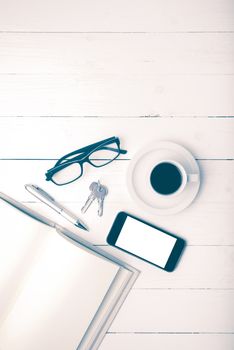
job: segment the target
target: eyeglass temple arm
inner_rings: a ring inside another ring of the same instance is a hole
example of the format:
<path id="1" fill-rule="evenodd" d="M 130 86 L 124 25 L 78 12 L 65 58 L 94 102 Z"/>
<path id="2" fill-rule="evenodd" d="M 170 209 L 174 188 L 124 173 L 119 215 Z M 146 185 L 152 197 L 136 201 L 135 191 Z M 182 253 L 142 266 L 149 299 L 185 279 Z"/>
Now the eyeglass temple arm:
<path id="1" fill-rule="evenodd" d="M 110 151 L 117 152 L 122 154 L 126 154 L 127 152 L 127 150 L 119 149 L 121 148 L 117 149 L 111 147 L 103 146 L 102 150 L 103 149 L 110 150 Z M 64 158 L 64 157 L 59 160 L 59 165 L 66 164 L 73 161 L 78 160 L 82 157 L 84 156 L 82 155 L 78 155 L 78 156 L 71 159 L 69 159 L 65 162 L 61 163 L 61 162 Z M 66 158 L 69 155 L 66 155 L 65 160 Z M 95 153 L 95 148 L 94 151 Z"/>
<path id="2" fill-rule="evenodd" d="M 121 148 L 117 149 L 113 148 L 104 146 L 103 149 L 112 150 L 110 151 L 118 152 L 122 154 L 126 154 L 127 152 L 127 150 L 119 149 Z"/>
<path id="3" fill-rule="evenodd" d="M 81 153 L 86 152 L 94 148 L 95 148 L 104 143 L 113 141 L 117 139 L 116 137 L 112 137 L 107 139 L 106 139 L 102 141 L 100 141 L 96 143 L 86 146 L 77 150 L 67 154 L 58 160 L 60 162 L 68 157 L 75 155 L 78 153 Z"/>
<path id="4" fill-rule="evenodd" d="M 112 137 L 107 139 L 106 139 L 90 145 L 79 149 L 68 154 L 67 154 L 61 158 L 60 158 L 56 164 L 59 162 L 60 163 L 68 157 L 70 157 L 77 154 L 78 153 L 82 153 L 87 152 L 92 149 L 98 147 L 98 146 L 103 144 L 112 142 L 120 140 L 116 137 Z M 128 152 L 119 148 L 118 150 L 117 150 L 113 148 L 109 148 L 104 146 L 102 147 L 113 151 L 118 152 L 122 154 L 126 154 Z"/>

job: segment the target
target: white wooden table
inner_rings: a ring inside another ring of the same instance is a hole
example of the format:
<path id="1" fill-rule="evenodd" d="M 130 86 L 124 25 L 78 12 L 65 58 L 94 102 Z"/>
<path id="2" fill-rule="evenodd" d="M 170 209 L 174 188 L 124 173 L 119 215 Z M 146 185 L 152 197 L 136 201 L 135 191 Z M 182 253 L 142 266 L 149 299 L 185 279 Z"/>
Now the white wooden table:
<path id="1" fill-rule="evenodd" d="M 103 219 L 98 218 L 93 206 L 83 218 L 91 228 L 90 233 L 81 233 L 83 237 L 115 254 L 140 269 L 142 273 L 109 331 L 100 349 L 105 350 L 179 349 L 230 350 L 234 348 L 234 231 L 233 227 L 234 191 L 234 150 L 233 55 L 234 5 L 232 0 L 156 0 L 101 0 L 33 1 L 1 0 L 0 5 L 0 175 L 1 190 L 46 214 L 54 215 L 24 191 L 24 184 L 30 182 L 40 185 L 78 214 L 87 196 L 89 183 L 98 178 L 109 187 Z M 162 217 L 143 211 L 129 196 L 126 185 L 126 170 L 133 155 L 150 141 L 163 139 L 177 142 L 188 148 L 198 160 L 202 176 L 201 189 L 195 203 L 177 215 Z M 116 214 L 120 210 L 128 211 L 179 235 L 187 240 L 188 246 L 175 272 L 170 274 L 107 246 L 105 239 Z M 44 181 L 44 172 L 62 155 L 85 145 L 115 135 L 120 137 L 122 147 L 129 151 L 126 156 L 102 169 L 86 168 L 85 177 L 71 185 L 60 188 Z"/>

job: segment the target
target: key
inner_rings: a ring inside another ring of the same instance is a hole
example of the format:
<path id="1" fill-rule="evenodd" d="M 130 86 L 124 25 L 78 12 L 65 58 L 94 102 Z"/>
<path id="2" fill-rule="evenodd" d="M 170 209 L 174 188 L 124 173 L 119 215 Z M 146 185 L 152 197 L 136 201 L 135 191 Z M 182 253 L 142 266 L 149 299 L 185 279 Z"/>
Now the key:
<path id="1" fill-rule="evenodd" d="M 91 192 L 86 201 L 84 205 L 81 209 L 81 212 L 84 213 L 86 212 L 96 198 L 96 191 L 99 186 L 100 185 L 96 182 L 92 182 L 89 187 L 89 189 Z"/>
<path id="2" fill-rule="evenodd" d="M 108 194 L 108 190 L 106 186 L 104 186 L 99 183 L 99 185 L 95 190 L 96 197 L 98 201 L 98 215 L 101 216 L 103 215 L 103 206 L 104 200 L 107 194 Z"/>

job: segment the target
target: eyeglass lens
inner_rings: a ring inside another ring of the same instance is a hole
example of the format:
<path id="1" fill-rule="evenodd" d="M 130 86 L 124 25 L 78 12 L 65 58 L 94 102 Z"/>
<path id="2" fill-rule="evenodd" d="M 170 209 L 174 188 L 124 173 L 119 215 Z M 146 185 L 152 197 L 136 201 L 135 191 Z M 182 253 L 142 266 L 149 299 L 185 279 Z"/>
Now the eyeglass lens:
<path id="1" fill-rule="evenodd" d="M 82 174 L 82 169 L 80 164 L 78 163 L 73 163 L 71 164 L 57 172 L 52 176 L 52 181 L 57 184 L 60 185 L 68 183 L 73 181 L 79 178 Z"/>
<path id="2" fill-rule="evenodd" d="M 113 143 L 106 145 L 108 146 L 103 146 L 103 147 L 95 151 L 90 154 L 89 159 L 90 163 L 96 167 L 101 167 L 109 163 L 119 156 L 119 148 L 116 142 L 113 142 Z"/>

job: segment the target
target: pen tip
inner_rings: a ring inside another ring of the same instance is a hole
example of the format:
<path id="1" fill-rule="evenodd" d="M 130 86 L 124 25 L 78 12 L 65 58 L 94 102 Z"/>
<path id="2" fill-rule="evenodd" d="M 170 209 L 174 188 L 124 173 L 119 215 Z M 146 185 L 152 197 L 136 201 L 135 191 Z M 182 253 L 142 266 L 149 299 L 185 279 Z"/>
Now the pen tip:
<path id="1" fill-rule="evenodd" d="M 84 230 L 88 231 L 87 225 L 86 227 L 85 225 L 80 223 L 81 222 L 77 222 L 75 225 L 79 228 L 83 229 Z"/>

